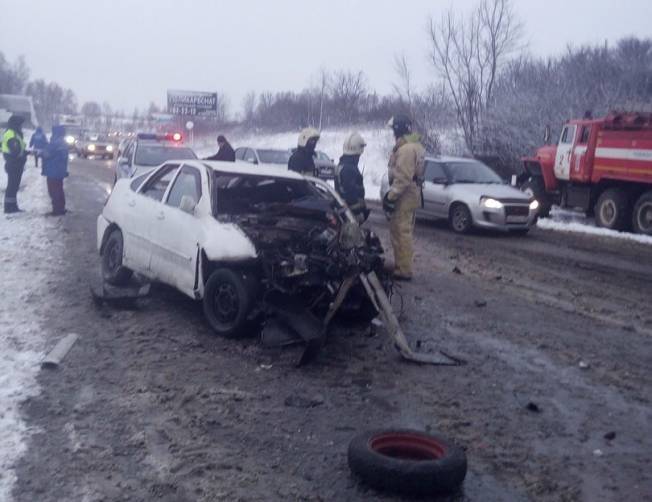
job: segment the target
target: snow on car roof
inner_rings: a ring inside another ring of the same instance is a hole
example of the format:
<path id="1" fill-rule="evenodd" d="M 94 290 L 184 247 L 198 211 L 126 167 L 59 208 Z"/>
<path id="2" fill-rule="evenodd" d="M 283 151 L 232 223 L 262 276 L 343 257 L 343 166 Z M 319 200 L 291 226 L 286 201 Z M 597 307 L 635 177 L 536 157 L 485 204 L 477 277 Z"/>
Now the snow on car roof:
<path id="1" fill-rule="evenodd" d="M 228 173 L 249 175 L 270 176 L 291 179 L 304 179 L 303 176 L 282 166 L 273 164 L 259 164 L 255 165 L 244 163 L 240 163 L 220 161 L 196 161 L 188 164 L 203 164 L 216 171 Z"/>
<path id="2" fill-rule="evenodd" d="M 478 162 L 478 160 L 473 158 L 467 157 L 442 156 L 441 156 L 426 155 L 426 160 L 430 161 L 441 162 Z"/>

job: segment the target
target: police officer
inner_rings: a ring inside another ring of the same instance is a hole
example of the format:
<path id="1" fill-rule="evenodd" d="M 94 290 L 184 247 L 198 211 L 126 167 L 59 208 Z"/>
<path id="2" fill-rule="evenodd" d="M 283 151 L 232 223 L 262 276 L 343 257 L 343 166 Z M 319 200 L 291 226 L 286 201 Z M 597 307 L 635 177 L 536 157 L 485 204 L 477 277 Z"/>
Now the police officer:
<path id="1" fill-rule="evenodd" d="M 301 132 L 298 139 L 298 147 L 291 156 L 288 162 L 288 169 L 304 175 L 315 176 L 316 172 L 314 160 L 316 145 L 320 137 L 320 132 L 313 128 L 304 128 Z"/>
<path id="2" fill-rule="evenodd" d="M 360 157 L 364 151 L 366 144 L 362 136 L 358 133 L 354 131 L 345 141 L 343 147 L 343 153 L 336 168 L 335 179 L 335 188 L 361 224 L 368 218 L 369 212 L 366 206 L 365 199 L 365 191 L 362 174 L 360 173 L 358 165 Z"/>
<path id="3" fill-rule="evenodd" d="M 20 211 L 17 204 L 17 195 L 27 157 L 26 151 L 26 147 L 22 131 L 23 117 L 12 115 L 8 121 L 7 129 L 2 138 L 2 151 L 5 162 L 5 169 L 8 178 L 4 201 L 4 213 L 14 213 Z"/>
<path id="4" fill-rule="evenodd" d="M 393 131 L 396 141 L 390 157 L 388 173 L 390 188 L 383 201 L 383 207 L 390 216 L 390 238 L 394 254 L 394 278 L 398 280 L 411 280 L 413 273 L 413 233 L 416 209 L 422 206 L 422 188 L 425 164 L 425 148 L 419 143 L 420 136 L 412 133 L 412 123 L 408 116 L 402 115 L 395 115 L 387 124 Z"/>

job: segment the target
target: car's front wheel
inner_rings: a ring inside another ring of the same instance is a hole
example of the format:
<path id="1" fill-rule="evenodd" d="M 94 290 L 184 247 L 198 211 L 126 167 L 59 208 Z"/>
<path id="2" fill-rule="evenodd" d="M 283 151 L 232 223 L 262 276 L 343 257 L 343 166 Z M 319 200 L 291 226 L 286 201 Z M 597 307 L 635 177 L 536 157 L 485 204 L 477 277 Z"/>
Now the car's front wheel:
<path id="1" fill-rule="evenodd" d="M 123 286 L 128 283 L 132 275 L 132 271 L 126 267 L 123 266 L 124 244 L 122 232 L 115 227 L 110 233 L 102 249 L 101 260 L 102 277 L 107 283 L 118 286 Z"/>
<path id="2" fill-rule="evenodd" d="M 457 203 L 451 208 L 449 222 L 452 229 L 457 233 L 463 234 L 469 232 L 473 223 L 471 214 L 469 208 L 465 204 Z"/>
<path id="3" fill-rule="evenodd" d="M 212 272 L 206 284 L 204 293 L 203 304 L 204 313 L 212 329 L 218 334 L 225 337 L 236 338 L 246 335 L 247 320 L 253 303 L 253 296 L 245 278 L 242 273 L 226 268 L 219 268 Z"/>

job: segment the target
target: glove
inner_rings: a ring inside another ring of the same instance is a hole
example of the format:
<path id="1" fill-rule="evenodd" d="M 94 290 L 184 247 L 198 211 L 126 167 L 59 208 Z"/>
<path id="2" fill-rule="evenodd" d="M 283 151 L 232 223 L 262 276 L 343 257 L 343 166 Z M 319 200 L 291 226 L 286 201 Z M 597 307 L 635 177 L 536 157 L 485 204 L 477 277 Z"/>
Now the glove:
<path id="1" fill-rule="evenodd" d="M 387 214 L 388 214 L 392 215 L 396 208 L 396 201 L 389 200 L 389 196 L 390 192 L 387 192 L 384 197 L 382 203 L 383 211 Z"/>

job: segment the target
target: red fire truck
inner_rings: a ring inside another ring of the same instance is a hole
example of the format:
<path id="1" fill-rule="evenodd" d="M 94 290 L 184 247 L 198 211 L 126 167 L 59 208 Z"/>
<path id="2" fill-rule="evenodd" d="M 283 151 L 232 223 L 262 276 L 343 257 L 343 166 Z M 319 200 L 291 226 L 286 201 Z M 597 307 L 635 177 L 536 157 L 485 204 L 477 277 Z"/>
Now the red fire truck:
<path id="1" fill-rule="evenodd" d="M 564 125 L 557 145 L 547 145 L 538 149 L 535 156 L 523 159 L 526 180 L 520 187 L 540 202 L 539 216 L 548 216 L 552 204 L 572 208 L 580 208 L 590 215 L 594 215 L 598 226 L 619 230 L 632 230 L 638 233 L 652 235 L 652 113 L 612 113 L 603 118 L 570 120 Z"/>

